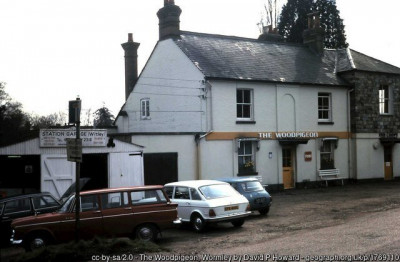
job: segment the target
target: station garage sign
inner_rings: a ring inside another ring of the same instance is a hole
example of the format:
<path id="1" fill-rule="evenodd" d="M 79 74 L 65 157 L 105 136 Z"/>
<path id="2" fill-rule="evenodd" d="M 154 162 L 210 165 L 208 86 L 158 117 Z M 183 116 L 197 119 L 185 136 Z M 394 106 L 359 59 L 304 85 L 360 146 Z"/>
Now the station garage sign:
<path id="1" fill-rule="evenodd" d="M 76 129 L 40 129 L 40 147 L 67 147 L 67 139 L 72 139 L 76 138 Z M 80 132 L 80 137 L 82 140 L 82 147 L 105 147 L 107 144 L 107 129 L 81 129 Z"/>

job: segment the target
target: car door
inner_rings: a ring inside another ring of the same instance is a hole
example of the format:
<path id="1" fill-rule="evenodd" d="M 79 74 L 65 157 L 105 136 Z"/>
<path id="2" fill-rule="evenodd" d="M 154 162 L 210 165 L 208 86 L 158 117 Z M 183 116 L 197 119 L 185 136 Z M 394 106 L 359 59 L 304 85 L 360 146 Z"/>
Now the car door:
<path id="1" fill-rule="evenodd" d="M 104 233 L 109 236 L 122 236 L 129 235 L 133 230 L 133 220 L 132 207 L 129 203 L 128 192 L 113 192 L 101 194 Z"/>
<path id="2" fill-rule="evenodd" d="M 178 204 L 178 215 L 182 220 L 187 222 L 190 221 L 190 217 L 192 209 L 192 203 L 190 197 L 189 188 L 184 186 L 176 186 L 175 189 L 173 197 L 173 202 Z"/>
<path id="3" fill-rule="evenodd" d="M 90 239 L 95 236 L 103 234 L 103 229 L 102 214 L 99 203 L 100 203 L 98 194 L 92 194 L 90 195 L 85 195 L 81 196 L 81 209 L 79 222 L 80 226 L 79 235 L 81 239 Z M 69 241 L 73 240 L 75 235 L 75 207 L 67 212 L 60 214 L 60 221 L 57 232 L 55 232 L 57 239 L 62 242 Z"/>
<path id="4" fill-rule="evenodd" d="M 131 202 L 133 210 L 133 216 L 135 223 L 135 227 L 140 224 L 145 224 L 147 223 L 156 224 L 160 229 L 170 227 L 173 225 L 173 221 L 177 219 L 176 205 L 172 204 L 168 201 L 161 188 L 157 189 L 136 190 L 130 192 Z"/>

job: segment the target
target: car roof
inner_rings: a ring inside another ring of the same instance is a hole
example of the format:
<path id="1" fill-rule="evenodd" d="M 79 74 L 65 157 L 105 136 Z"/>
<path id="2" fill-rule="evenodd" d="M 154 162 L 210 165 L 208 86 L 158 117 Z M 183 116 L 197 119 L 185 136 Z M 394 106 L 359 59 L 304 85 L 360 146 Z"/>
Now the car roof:
<path id="1" fill-rule="evenodd" d="M 182 181 L 170 183 L 169 183 L 164 186 L 182 186 L 195 187 L 199 187 L 207 185 L 222 184 L 226 184 L 226 183 L 222 181 L 212 180 L 190 180 L 186 181 Z"/>
<path id="2" fill-rule="evenodd" d="M 79 194 L 83 195 L 100 193 L 110 193 L 122 191 L 142 190 L 161 189 L 164 187 L 160 185 L 153 185 L 149 186 L 139 186 L 127 187 L 111 188 L 97 189 L 93 190 L 83 191 Z"/>
<path id="3" fill-rule="evenodd" d="M 256 181 L 260 181 L 257 178 L 253 177 L 233 177 L 229 178 L 221 178 L 217 180 L 223 181 L 228 183 L 245 182 Z"/>
<path id="4" fill-rule="evenodd" d="M 32 197 L 48 195 L 52 196 L 54 198 L 51 193 L 47 192 L 40 192 L 38 193 L 23 194 L 19 195 L 11 196 L 3 198 L 0 199 L 0 203 L 5 202 L 12 200 L 16 200 L 21 199 Z"/>

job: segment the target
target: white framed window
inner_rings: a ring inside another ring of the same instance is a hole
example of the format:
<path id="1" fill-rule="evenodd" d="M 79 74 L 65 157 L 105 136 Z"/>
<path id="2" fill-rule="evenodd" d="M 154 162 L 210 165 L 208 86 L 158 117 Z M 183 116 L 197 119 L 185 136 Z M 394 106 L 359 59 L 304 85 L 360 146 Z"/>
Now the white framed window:
<path id="1" fill-rule="evenodd" d="M 332 109 L 331 94 L 329 93 L 318 93 L 318 121 L 321 122 L 331 122 L 332 120 Z"/>
<path id="2" fill-rule="evenodd" d="M 150 99 L 148 98 L 145 98 L 141 99 L 141 119 L 150 119 Z"/>
<path id="3" fill-rule="evenodd" d="M 249 89 L 237 89 L 236 93 L 237 103 L 237 119 L 240 120 L 246 121 L 253 120 L 253 90 Z"/>
<path id="4" fill-rule="evenodd" d="M 387 85 L 381 85 L 379 89 L 379 113 L 382 114 L 391 114 L 392 108 L 392 101 L 391 88 Z"/>
<path id="5" fill-rule="evenodd" d="M 331 169 L 335 169 L 334 152 L 334 151 L 336 147 L 337 140 L 324 140 L 326 141 L 322 141 L 322 145 L 320 151 L 320 169 L 323 170 Z"/>
<path id="6" fill-rule="evenodd" d="M 240 141 L 240 145 L 238 148 L 238 164 L 239 176 L 240 174 L 244 175 L 249 174 L 256 172 L 255 159 L 254 141 Z"/>

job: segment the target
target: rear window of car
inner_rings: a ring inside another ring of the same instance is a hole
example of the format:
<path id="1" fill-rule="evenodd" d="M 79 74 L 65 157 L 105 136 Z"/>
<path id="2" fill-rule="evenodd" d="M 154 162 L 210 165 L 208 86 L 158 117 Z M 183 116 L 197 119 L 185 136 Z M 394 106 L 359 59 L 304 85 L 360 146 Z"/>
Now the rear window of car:
<path id="1" fill-rule="evenodd" d="M 130 192 L 132 205 L 141 205 L 159 203 L 166 203 L 167 201 L 162 190 L 160 189 L 158 190 L 148 190 L 138 191 L 134 191 Z"/>
<path id="2" fill-rule="evenodd" d="M 217 184 L 215 185 L 208 185 L 200 187 L 199 189 L 206 199 L 212 199 L 233 196 L 240 194 L 232 188 L 229 184 Z"/>
<path id="3" fill-rule="evenodd" d="M 59 206 L 59 204 L 53 197 L 46 195 L 42 196 L 37 196 L 32 198 L 34 207 L 35 209 L 39 209 L 55 207 Z"/>
<path id="4" fill-rule="evenodd" d="M 240 185 L 245 192 L 251 192 L 260 191 L 264 189 L 259 181 L 248 181 L 250 182 L 246 182 L 240 183 Z"/>
<path id="5" fill-rule="evenodd" d="M 26 198 L 22 199 L 13 200 L 6 202 L 4 212 L 4 214 L 9 214 L 21 212 L 26 212 L 31 210 L 30 200 L 29 198 Z"/>

